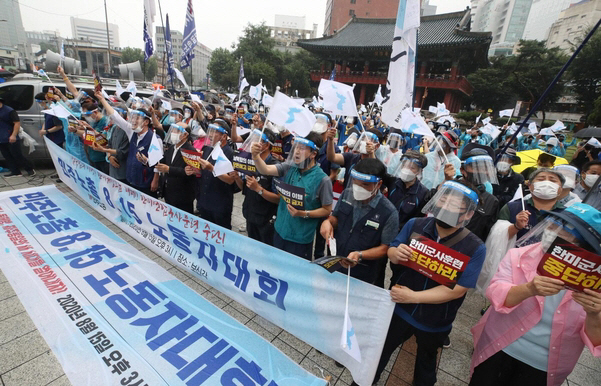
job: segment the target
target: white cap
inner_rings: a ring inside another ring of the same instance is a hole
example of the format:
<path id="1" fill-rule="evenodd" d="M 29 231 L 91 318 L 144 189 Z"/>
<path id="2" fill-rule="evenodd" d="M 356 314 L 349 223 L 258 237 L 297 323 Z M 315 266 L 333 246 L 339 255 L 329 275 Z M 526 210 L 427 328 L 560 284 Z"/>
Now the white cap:
<path id="1" fill-rule="evenodd" d="M 546 143 L 547 146 L 557 146 L 558 142 L 558 139 L 554 137 L 550 138 L 549 138 Z"/>

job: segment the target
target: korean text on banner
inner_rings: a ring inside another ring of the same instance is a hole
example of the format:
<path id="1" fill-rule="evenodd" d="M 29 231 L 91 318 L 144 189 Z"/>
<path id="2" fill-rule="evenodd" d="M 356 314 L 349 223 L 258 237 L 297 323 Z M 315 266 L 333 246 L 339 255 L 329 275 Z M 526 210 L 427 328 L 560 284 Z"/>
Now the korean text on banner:
<path id="1" fill-rule="evenodd" d="M 412 233 L 409 246 L 412 250 L 412 257 L 404 264 L 410 268 L 435 281 L 452 289 L 456 284 L 469 261 L 469 257 L 416 233 Z"/>
<path id="2" fill-rule="evenodd" d="M 50 141 L 46 142 L 61 180 L 99 212 L 147 248 L 191 274 L 200 278 L 216 289 L 344 365 L 349 369 L 355 381 L 362 386 L 370 385 L 373 380 L 394 307 L 388 291 L 351 278 L 349 312 L 362 354 L 363 362 L 359 363 L 340 348 L 340 328 L 343 324 L 346 292 L 346 277 L 339 273 L 330 274 L 324 269 L 305 260 L 223 228 L 172 207 L 124 185 L 76 159 Z"/>
<path id="3" fill-rule="evenodd" d="M 585 288 L 600 292 L 601 290 L 601 256 L 594 254 L 559 237 L 558 236 L 545 253 L 537 268 L 537 272 L 539 275 L 558 279 L 564 281 L 566 289 L 582 292 Z"/>
<path id="4" fill-rule="evenodd" d="M 258 335 L 204 299 L 150 259 L 144 256 L 53 186 L 40 187 L 0 193 L 0 216 L 1 220 L 0 245 L 4 253 L 0 266 L 41 333 L 56 355 L 70 381 L 76 385 L 182 385 L 254 383 L 251 378 L 268 385 L 324 385 L 325 381 L 311 375 Z"/>

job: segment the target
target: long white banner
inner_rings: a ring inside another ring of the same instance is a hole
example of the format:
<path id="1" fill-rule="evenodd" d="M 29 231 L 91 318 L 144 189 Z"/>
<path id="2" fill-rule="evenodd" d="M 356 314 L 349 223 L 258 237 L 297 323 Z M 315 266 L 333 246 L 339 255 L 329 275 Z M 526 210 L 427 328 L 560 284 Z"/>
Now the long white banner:
<path id="1" fill-rule="evenodd" d="M 300 385 L 324 386 L 325 381 L 310 374 L 261 337 L 213 305 L 175 278 L 164 269 L 137 251 L 53 186 L 40 187 L 0 193 L 0 246 L 3 252 L 0 267 L 11 284 L 42 335 L 56 355 L 71 383 L 75 385 L 113 385 L 136 386 L 161 385 L 217 385 L 258 384 L 271 386 Z"/>
<path id="2" fill-rule="evenodd" d="M 65 183 L 99 212 L 152 251 L 199 277 L 218 290 L 349 368 L 358 385 L 371 385 L 375 373 L 394 307 L 388 291 L 354 279 L 351 279 L 349 313 L 363 358 L 361 363 L 351 357 L 339 344 L 343 326 L 346 289 L 346 276 L 338 273 L 331 274 L 324 269 L 305 260 L 223 228 L 165 204 L 119 182 L 83 163 L 49 141 L 45 141 L 61 179 Z"/>

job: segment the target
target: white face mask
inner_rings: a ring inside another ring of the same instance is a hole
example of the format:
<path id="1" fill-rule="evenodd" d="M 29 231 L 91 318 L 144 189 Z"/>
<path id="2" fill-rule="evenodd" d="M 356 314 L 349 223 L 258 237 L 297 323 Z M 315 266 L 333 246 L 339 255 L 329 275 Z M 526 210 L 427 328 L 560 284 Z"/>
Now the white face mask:
<path id="1" fill-rule="evenodd" d="M 503 161 L 499 161 L 501 162 L 498 162 L 496 167 L 498 172 L 503 173 L 505 173 L 509 171 L 511 165 L 507 162 Z"/>
<path id="2" fill-rule="evenodd" d="M 85 120 L 88 124 L 92 125 L 96 122 L 94 120 L 91 116 L 88 116 L 84 117 Z"/>
<path id="3" fill-rule="evenodd" d="M 559 187 L 556 183 L 549 181 L 538 181 L 533 184 L 534 188 L 532 194 L 536 197 L 545 200 L 557 198 L 558 194 Z"/>
<path id="4" fill-rule="evenodd" d="M 170 134 L 170 142 L 173 144 L 178 144 L 180 140 L 180 134 L 175 132 L 174 132 Z"/>
<path id="5" fill-rule="evenodd" d="M 599 176 L 597 175 L 589 174 L 588 173 L 584 179 L 585 184 L 589 187 L 589 188 L 593 186 Z"/>
<path id="6" fill-rule="evenodd" d="M 132 129 L 135 133 L 139 133 L 141 132 L 143 128 L 141 127 L 132 127 Z"/>
<path id="7" fill-rule="evenodd" d="M 402 168 L 400 172 L 399 173 L 399 178 L 404 182 L 408 182 L 412 181 L 416 178 L 416 174 L 410 169 L 406 168 Z"/>
<path id="8" fill-rule="evenodd" d="M 188 111 L 186 111 L 184 115 L 184 118 L 187 119 L 191 117 L 191 113 Z"/>
<path id="9" fill-rule="evenodd" d="M 564 183 L 563 188 L 571 189 L 575 188 L 575 180 L 571 178 L 567 178 L 566 176 L 566 182 Z"/>
<path id="10" fill-rule="evenodd" d="M 352 189 L 354 199 L 358 201 L 363 201 L 368 199 L 372 196 L 372 192 L 356 184 L 353 184 Z"/>
<path id="11" fill-rule="evenodd" d="M 363 141 L 360 143 L 359 152 L 361 154 L 367 154 L 367 147 L 366 149 L 367 142 Z"/>

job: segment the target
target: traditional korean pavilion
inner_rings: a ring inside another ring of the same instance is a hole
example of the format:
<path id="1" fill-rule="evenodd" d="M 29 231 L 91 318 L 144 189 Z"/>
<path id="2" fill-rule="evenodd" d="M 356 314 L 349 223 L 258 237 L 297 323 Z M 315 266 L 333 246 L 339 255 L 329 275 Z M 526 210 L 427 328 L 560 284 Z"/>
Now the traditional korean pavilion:
<path id="1" fill-rule="evenodd" d="M 437 102 L 444 102 L 451 112 L 458 112 L 463 104 L 464 97 L 471 95 L 473 88 L 465 76 L 479 68 L 488 66 L 487 54 L 492 38 L 490 32 L 470 32 L 470 9 L 463 11 L 422 17 L 418 37 L 415 107 L 427 108 Z M 379 85 L 386 85 L 396 19 L 373 19 L 353 17 L 349 22 L 333 35 L 315 39 L 298 40 L 297 45 L 323 58 L 321 69 L 311 71 L 311 81 L 317 83 L 323 78 L 329 79 L 334 65 L 336 69 L 335 81 L 351 84 L 356 83 L 356 100 L 362 104 L 372 101 Z"/>

